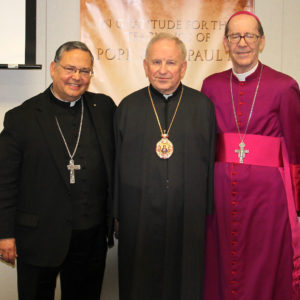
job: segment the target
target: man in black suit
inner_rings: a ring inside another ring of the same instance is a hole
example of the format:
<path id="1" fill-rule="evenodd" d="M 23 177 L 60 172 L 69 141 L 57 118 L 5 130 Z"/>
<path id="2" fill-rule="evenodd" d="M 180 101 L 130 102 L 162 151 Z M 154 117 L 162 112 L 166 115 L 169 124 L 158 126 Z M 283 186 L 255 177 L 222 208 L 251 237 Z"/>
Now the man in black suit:
<path id="1" fill-rule="evenodd" d="M 4 128 L 0 135 L 0 255 L 2 260 L 13 265 L 17 257 L 17 267 L 19 300 L 43 300 L 54 299 L 56 277 L 60 273 L 62 299 L 75 300 L 86 300 L 99 299 L 105 264 L 110 222 L 110 207 L 114 146 L 112 119 L 115 108 L 114 102 L 106 95 L 87 92 L 93 70 L 93 55 L 85 44 L 76 41 L 66 43 L 59 47 L 49 69 L 54 83 L 42 93 L 26 101 L 21 105 L 7 112 L 4 121 Z"/>

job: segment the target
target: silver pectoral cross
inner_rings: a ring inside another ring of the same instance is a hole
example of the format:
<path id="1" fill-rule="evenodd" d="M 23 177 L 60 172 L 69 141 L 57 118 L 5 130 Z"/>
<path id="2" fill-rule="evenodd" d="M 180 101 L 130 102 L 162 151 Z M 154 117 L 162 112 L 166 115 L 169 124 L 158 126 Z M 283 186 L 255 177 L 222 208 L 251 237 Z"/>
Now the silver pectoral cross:
<path id="1" fill-rule="evenodd" d="M 240 149 L 236 149 L 235 152 L 236 153 L 238 153 L 238 156 L 240 161 L 238 161 L 242 164 L 243 162 L 244 157 L 245 159 L 245 154 L 249 153 L 249 150 L 245 150 L 244 147 L 245 149 L 245 145 L 243 141 L 241 141 L 241 143 L 239 145 Z"/>
<path id="2" fill-rule="evenodd" d="M 72 158 L 69 162 L 69 165 L 67 165 L 67 168 L 70 172 L 70 184 L 74 184 L 75 182 L 75 170 L 80 170 L 81 168 L 81 166 L 80 165 L 76 165 L 75 166 L 74 161 Z"/>

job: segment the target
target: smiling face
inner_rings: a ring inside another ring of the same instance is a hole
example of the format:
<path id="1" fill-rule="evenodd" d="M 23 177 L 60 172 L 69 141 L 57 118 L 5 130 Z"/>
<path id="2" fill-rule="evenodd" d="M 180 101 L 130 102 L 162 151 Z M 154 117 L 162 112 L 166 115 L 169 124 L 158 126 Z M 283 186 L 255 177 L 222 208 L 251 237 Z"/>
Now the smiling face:
<path id="1" fill-rule="evenodd" d="M 75 73 L 69 74 L 65 71 L 63 67 L 76 67 L 77 69 L 81 69 L 92 70 L 92 64 L 91 57 L 89 52 L 77 49 L 72 50 L 63 52 L 60 60 L 58 63 L 52 62 L 50 66 L 50 73 L 53 80 L 53 93 L 57 98 L 62 100 L 71 102 L 77 100 L 87 89 L 89 85 L 90 81 L 90 77 L 85 77 L 81 75 L 78 71 Z"/>
<path id="2" fill-rule="evenodd" d="M 187 64 L 182 57 L 182 53 L 179 47 L 174 40 L 162 39 L 158 40 L 151 45 L 148 51 L 148 55 L 144 61 L 144 67 L 145 73 L 149 80 L 152 86 L 162 94 L 170 94 L 174 92 L 179 85 L 181 80 L 184 76 L 186 70 Z"/>
<path id="3" fill-rule="evenodd" d="M 263 50 L 265 43 L 265 37 L 261 36 L 255 42 L 247 44 L 243 38 L 236 44 L 230 43 L 228 39 L 224 36 L 224 45 L 227 52 L 228 50 L 233 66 L 234 70 L 238 73 L 244 73 L 250 70 L 258 63 L 258 59 L 259 53 Z M 228 25 L 228 35 L 235 34 L 239 34 L 243 36 L 248 33 L 259 35 L 258 29 L 258 25 L 257 21 L 254 17 L 249 15 L 242 14 L 236 16 L 231 19 Z"/>

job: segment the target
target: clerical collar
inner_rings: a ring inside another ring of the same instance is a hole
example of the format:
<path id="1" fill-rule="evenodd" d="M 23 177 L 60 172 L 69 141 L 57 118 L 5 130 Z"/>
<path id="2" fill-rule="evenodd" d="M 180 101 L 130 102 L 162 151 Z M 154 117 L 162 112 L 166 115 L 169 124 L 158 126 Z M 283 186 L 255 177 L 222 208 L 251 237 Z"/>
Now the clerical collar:
<path id="1" fill-rule="evenodd" d="M 81 99 L 81 96 L 77 99 L 73 101 L 72 102 L 63 100 L 58 98 L 58 97 L 54 95 L 52 86 L 51 84 L 50 90 L 54 98 L 59 101 L 63 103 L 69 104 L 70 107 L 74 107 L 77 102 Z"/>
<path id="2" fill-rule="evenodd" d="M 177 89 L 171 94 L 163 94 L 157 90 L 150 84 L 150 88 L 151 92 L 152 92 L 157 95 L 158 95 L 163 98 L 164 98 L 165 102 L 166 101 L 178 95 L 181 91 L 182 87 L 182 83 L 180 83 Z"/>
<path id="3" fill-rule="evenodd" d="M 163 96 L 164 96 L 166 100 L 169 100 L 167 99 L 173 95 L 173 93 L 171 94 L 163 94 Z"/>
<path id="4" fill-rule="evenodd" d="M 237 73 L 236 73 L 234 69 L 232 69 L 233 73 L 238 79 L 240 81 L 245 81 L 247 77 L 255 72 L 258 66 L 258 62 L 255 67 L 254 67 L 250 70 L 246 72 L 241 74 Z"/>

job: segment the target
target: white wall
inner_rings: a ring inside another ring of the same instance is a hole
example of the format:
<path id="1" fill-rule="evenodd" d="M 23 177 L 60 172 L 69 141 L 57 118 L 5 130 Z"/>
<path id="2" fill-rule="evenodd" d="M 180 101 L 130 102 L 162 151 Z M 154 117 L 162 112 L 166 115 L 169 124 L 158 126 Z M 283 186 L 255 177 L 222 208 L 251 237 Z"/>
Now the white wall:
<path id="1" fill-rule="evenodd" d="M 255 0 L 255 12 L 259 17 L 263 25 L 266 37 L 266 45 L 264 50 L 260 57 L 262 62 L 270 66 L 295 78 L 300 84 L 300 64 L 299 60 L 300 46 L 300 0 Z"/>
<path id="2" fill-rule="evenodd" d="M 2 128 L 2 121 L 5 111 L 19 104 L 28 98 L 44 90 L 51 83 L 51 78 L 49 75 L 49 65 L 53 58 L 56 49 L 64 42 L 68 40 L 78 40 L 80 36 L 80 0 L 37 0 L 37 63 L 43 65 L 42 70 L 0 70 L 0 131 Z M 255 0 L 255 11 L 261 20 L 266 34 L 266 46 L 264 51 L 261 56 L 261 60 L 266 64 L 278 70 L 290 75 L 300 82 L 300 66 L 298 58 L 300 51 L 300 21 L 299 17 L 300 7 L 300 0 Z M 107 264 L 106 275 L 104 283 L 102 300 L 117 300 L 117 272 L 116 247 L 109 251 Z M 7 300 L 17 300 L 16 283 L 16 270 L 0 262 L 0 299 Z M 55 299 L 59 300 L 59 291 Z"/>

